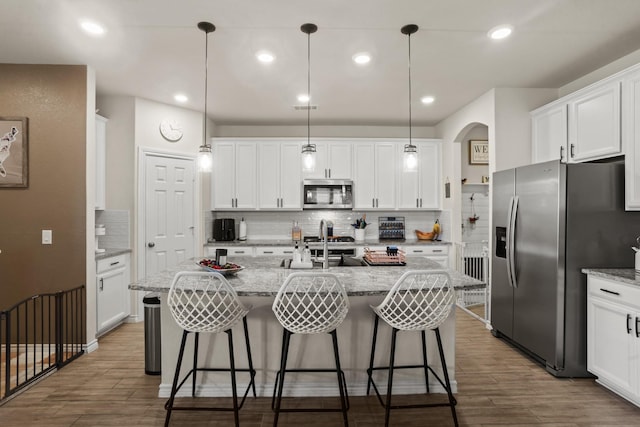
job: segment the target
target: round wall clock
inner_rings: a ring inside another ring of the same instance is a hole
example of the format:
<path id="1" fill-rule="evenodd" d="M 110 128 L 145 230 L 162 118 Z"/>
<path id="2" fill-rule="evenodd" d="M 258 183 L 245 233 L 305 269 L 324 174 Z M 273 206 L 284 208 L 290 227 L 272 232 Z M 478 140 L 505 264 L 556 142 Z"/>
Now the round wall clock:
<path id="1" fill-rule="evenodd" d="M 162 120 L 159 127 L 161 135 L 167 140 L 171 142 L 176 142 L 182 138 L 183 134 L 182 126 L 175 120 Z"/>

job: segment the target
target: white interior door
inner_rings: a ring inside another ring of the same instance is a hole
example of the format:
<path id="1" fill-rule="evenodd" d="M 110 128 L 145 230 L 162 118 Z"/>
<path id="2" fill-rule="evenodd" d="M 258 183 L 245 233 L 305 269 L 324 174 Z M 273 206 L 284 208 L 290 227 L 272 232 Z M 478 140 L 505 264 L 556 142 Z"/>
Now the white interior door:
<path id="1" fill-rule="evenodd" d="M 184 260 L 194 256 L 195 223 L 194 212 L 195 201 L 194 196 L 194 161 L 190 159 L 148 154 L 145 159 L 145 204 L 144 208 L 145 236 L 145 275 L 150 275 L 176 265 Z"/>

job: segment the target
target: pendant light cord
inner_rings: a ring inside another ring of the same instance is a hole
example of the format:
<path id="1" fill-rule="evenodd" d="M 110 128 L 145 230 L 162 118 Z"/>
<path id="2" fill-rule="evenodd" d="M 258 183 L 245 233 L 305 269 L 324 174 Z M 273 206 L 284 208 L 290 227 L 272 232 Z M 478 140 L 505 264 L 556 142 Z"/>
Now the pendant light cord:
<path id="1" fill-rule="evenodd" d="M 308 82 L 307 93 L 307 130 L 308 140 L 307 145 L 310 146 L 310 108 L 310 70 L 310 33 L 307 33 L 308 39 L 307 59 L 308 64 L 307 77 Z"/>
<path id="2" fill-rule="evenodd" d="M 412 146 L 412 97 L 411 74 L 411 34 L 408 34 L 408 72 L 409 80 L 408 78 L 409 98 L 409 145 Z"/>
<path id="3" fill-rule="evenodd" d="M 204 107 L 203 133 L 203 146 L 208 147 L 207 140 L 207 106 L 208 84 L 208 31 L 205 34 L 205 89 L 204 94 L 205 98 Z"/>

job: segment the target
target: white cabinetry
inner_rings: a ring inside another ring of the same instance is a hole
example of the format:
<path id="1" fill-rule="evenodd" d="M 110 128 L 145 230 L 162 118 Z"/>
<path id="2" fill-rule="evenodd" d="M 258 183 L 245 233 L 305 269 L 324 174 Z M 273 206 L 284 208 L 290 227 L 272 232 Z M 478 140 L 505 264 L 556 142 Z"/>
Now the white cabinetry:
<path id="1" fill-rule="evenodd" d="M 373 142 L 369 143 L 354 143 L 354 209 L 396 209 L 396 174 L 398 167 L 396 142 Z"/>
<path id="2" fill-rule="evenodd" d="M 304 172 L 304 179 L 322 179 L 326 178 L 337 179 L 352 179 L 352 142 L 340 141 L 328 141 L 316 140 L 311 142 L 316 144 L 316 164 L 313 172 Z"/>
<path id="3" fill-rule="evenodd" d="M 255 252 L 256 256 L 292 256 L 294 250 L 295 244 L 293 243 L 289 246 L 259 246 L 255 248 Z M 299 245 L 299 249 L 304 249 L 304 245 Z"/>
<path id="4" fill-rule="evenodd" d="M 215 258 L 216 253 L 216 249 L 227 249 L 227 259 L 232 262 L 234 261 L 228 259 L 231 257 L 254 256 L 254 248 L 249 246 L 205 246 L 205 257 L 210 258 Z"/>
<path id="5" fill-rule="evenodd" d="M 406 256 L 423 256 L 440 264 L 444 268 L 449 268 L 449 247 L 446 245 L 437 245 L 431 244 L 429 245 L 422 245 L 406 246 L 403 248 L 405 252 Z"/>
<path id="6" fill-rule="evenodd" d="M 302 210 L 301 195 L 301 142 L 286 142 L 260 141 L 258 145 L 258 208 L 264 210 L 276 210 L 281 209 Z"/>
<path id="7" fill-rule="evenodd" d="M 213 155 L 212 192 L 212 210 L 255 210 L 257 206 L 256 198 L 257 163 L 256 158 L 257 150 L 255 141 L 219 141 L 213 140 Z"/>
<path id="8" fill-rule="evenodd" d="M 640 357 L 640 287 L 588 275 L 587 333 L 587 367 L 590 372 L 598 376 L 599 383 L 624 397 L 635 404 L 640 406 L 640 365 L 638 361 Z"/>
<path id="9" fill-rule="evenodd" d="M 553 160 L 560 160 L 564 162 L 566 159 L 566 150 L 568 138 L 567 129 L 567 105 L 564 101 L 560 103 L 554 103 L 536 110 L 532 112 L 532 118 L 531 122 L 532 130 L 532 163 L 538 163 Z"/>
<path id="10" fill-rule="evenodd" d="M 441 189 L 440 168 L 441 161 L 440 152 L 440 143 L 433 141 L 417 141 L 413 143 L 416 146 L 418 155 L 418 168 L 414 171 L 406 171 L 399 165 L 398 205 L 398 209 L 408 210 L 413 209 L 426 209 L 436 210 L 440 209 L 440 187 Z M 399 159 L 403 159 L 404 144 L 397 144 L 398 155 Z M 403 163 L 398 160 L 397 164 Z"/>
<path id="11" fill-rule="evenodd" d="M 105 210 L 106 201 L 106 127 L 108 119 L 98 115 L 95 115 L 95 129 L 96 133 L 95 138 L 96 150 L 95 157 L 96 161 L 95 172 L 95 210 Z"/>
<path id="12" fill-rule="evenodd" d="M 96 277 L 97 329 L 99 335 L 111 329 L 121 323 L 130 313 L 130 300 L 128 288 L 130 281 L 129 256 L 126 254 L 101 259 L 96 262 Z"/>
<path id="13" fill-rule="evenodd" d="M 580 162 L 613 156 L 621 153 L 621 112 L 620 103 L 621 83 L 618 79 L 591 86 L 587 91 L 571 98 L 568 105 L 569 111 L 569 139 L 568 156 L 569 162 Z"/>
<path id="14" fill-rule="evenodd" d="M 626 75 L 623 81 L 622 137 L 625 154 L 625 197 L 627 210 L 640 210 L 640 68 Z"/>
<path id="15" fill-rule="evenodd" d="M 531 115 L 532 137 L 532 162 L 537 163 L 557 159 L 569 163 L 576 163 L 616 156 L 622 154 L 621 133 L 621 76 L 615 76 L 594 84 L 533 111 Z"/>

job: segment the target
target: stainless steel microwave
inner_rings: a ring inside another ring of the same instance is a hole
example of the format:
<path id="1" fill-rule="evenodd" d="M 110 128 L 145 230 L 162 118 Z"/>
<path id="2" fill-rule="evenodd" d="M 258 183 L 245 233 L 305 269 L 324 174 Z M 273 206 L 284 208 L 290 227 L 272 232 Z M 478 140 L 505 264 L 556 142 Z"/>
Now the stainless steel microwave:
<path id="1" fill-rule="evenodd" d="M 353 209 L 353 182 L 349 180 L 320 179 L 314 180 L 303 180 L 303 194 L 302 196 L 304 209 Z"/>

